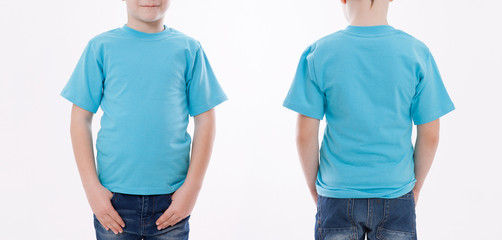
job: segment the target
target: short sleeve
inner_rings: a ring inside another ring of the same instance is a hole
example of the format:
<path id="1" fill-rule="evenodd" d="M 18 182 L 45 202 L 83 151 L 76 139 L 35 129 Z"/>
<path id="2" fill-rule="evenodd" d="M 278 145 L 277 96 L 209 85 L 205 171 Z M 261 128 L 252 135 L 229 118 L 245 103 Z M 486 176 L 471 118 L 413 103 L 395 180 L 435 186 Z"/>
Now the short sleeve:
<path id="1" fill-rule="evenodd" d="M 191 116 L 195 116 L 205 112 L 213 108 L 228 99 L 217 80 L 206 56 L 202 48 L 200 46 L 195 55 L 191 69 L 188 75 L 187 84 L 188 111 Z"/>
<path id="2" fill-rule="evenodd" d="M 65 86 L 59 94 L 76 105 L 90 112 L 96 113 L 100 105 L 103 92 L 103 84 L 104 78 L 101 64 L 93 49 L 91 40 L 87 45 L 82 54 L 70 78 Z"/>
<path id="3" fill-rule="evenodd" d="M 325 96 L 316 79 L 313 61 L 313 47 L 311 46 L 305 50 L 301 56 L 293 82 L 283 103 L 283 106 L 294 111 L 306 116 L 322 120 L 324 116 L 325 108 Z"/>
<path id="4" fill-rule="evenodd" d="M 416 87 L 416 91 L 411 106 L 411 114 L 414 124 L 418 125 L 430 122 L 437 119 L 455 109 L 454 105 L 450 98 L 444 85 L 437 66 L 433 57 L 429 52 L 423 68 L 421 76 Z"/>

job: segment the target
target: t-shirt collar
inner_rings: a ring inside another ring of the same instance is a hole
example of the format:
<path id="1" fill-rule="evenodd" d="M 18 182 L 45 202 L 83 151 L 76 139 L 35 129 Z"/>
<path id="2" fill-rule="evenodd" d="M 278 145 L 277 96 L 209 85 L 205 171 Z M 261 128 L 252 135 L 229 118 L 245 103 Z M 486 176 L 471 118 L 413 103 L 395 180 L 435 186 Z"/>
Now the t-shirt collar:
<path id="1" fill-rule="evenodd" d="M 155 33 L 148 33 L 136 30 L 127 26 L 125 23 L 121 29 L 126 33 L 137 37 L 148 39 L 159 39 L 167 36 L 168 34 L 169 36 L 170 29 L 165 25 L 163 25 L 164 29 L 163 31 Z"/>
<path id="2" fill-rule="evenodd" d="M 345 30 L 345 31 L 358 35 L 378 35 L 390 33 L 396 30 L 395 28 L 389 25 L 380 25 L 366 26 L 362 26 L 348 25 Z"/>

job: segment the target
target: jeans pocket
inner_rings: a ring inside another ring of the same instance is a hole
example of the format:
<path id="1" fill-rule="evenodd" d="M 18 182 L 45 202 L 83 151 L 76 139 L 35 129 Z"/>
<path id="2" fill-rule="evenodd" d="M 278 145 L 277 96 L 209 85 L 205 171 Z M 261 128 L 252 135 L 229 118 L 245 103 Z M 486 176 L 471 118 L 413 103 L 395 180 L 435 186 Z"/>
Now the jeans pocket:
<path id="1" fill-rule="evenodd" d="M 412 189 L 411 191 L 403 195 L 396 198 L 397 199 L 414 199 L 414 193 Z"/>
<path id="2" fill-rule="evenodd" d="M 379 236 L 377 236 L 378 239 L 385 240 L 415 240 L 415 233 L 408 232 L 404 232 L 386 229 L 384 228 L 382 229 L 381 230 Z"/>
<path id="3" fill-rule="evenodd" d="M 355 227 L 345 227 L 343 228 L 323 228 L 319 229 L 318 236 L 317 240 L 355 240 L 357 236 L 357 228 Z"/>
<path id="4" fill-rule="evenodd" d="M 406 240 L 411 239 L 415 239 L 416 233 L 416 221 L 414 197 L 412 192 L 396 198 L 390 199 L 385 199 L 384 217 L 378 227 L 377 232 L 377 239 L 384 240 L 388 240 L 401 239 Z"/>
<path id="5" fill-rule="evenodd" d="M 353 205 L 353 199 L 341 198 L 334 198 L 318 196 L 315 231 L 315 240 L 352 240 L 357 238 L 357 229 L 354 224 L 352 213 Z"/>
<path id="6" fill-rule="evenodd" d="M 177 223 L 172 226 L 170 226 L 161 230 L 154 229 L 154 233 L 159 237 L 154 239 L 178 240 L 187 240 L 189 239 L 189 235 L 190 229 L 189 220 L 190 216 L 187 216 L 187 217 L 181 220 Z"/>
<path id="7" fill-rule="evenodd" d="M 110 199 L 111 204 L 112 202 L 112 206 L 114 204 L 117 194 L 116 192 L 112 192 L 112 197 Z"/>

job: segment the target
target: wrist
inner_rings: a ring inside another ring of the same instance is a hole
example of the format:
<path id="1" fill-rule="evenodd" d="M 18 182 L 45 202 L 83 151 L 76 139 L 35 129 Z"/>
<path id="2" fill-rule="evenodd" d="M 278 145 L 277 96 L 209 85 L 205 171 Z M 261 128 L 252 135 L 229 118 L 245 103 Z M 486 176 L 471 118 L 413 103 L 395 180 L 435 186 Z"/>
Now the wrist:
<path id="1" fill-rule="evenodd" d="M 101 183 L 98 181 L 89 181 L 87 182 L 83 182 L 83 184 L 82 184 L 85 191 L 85 192 L 94 191 L 94 190 L 100 188 L 98 187 L 102 187 Z"/>

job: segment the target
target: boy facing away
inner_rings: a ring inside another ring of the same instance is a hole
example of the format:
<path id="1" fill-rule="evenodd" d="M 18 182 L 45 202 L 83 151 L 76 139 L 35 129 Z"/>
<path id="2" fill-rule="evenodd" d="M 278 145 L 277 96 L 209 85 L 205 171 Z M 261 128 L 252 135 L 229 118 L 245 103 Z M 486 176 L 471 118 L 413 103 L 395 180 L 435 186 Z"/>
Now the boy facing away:
<path id="1" fill-rule="evenodd" d="M 210 157 L 215 133 L 215 112 L 211 109 L 227 99 L 214 74 L 199 42 L 176 30 L 163 25 L 164 16 L 169 4 L 169 0 L 126 0 L 128 16 L 127 24 L 96 36 L 89 41 L 70 79 L 60 94 L 73 103 L 71 118 L 71 137 L 75 156 L 84 189 L 93 214 L 97 239 L 188 239 L 189 227 L 188 220 L 197 198 Z M 103 113 L 96 143 L 97 153 L 97 172 L 94 162 L 91 128 L 92 118 L 100 105 Z M 191 155 L 190 151 L 191 139 L 187 129 L 189 115 L 194 117 L 194 134 Z"/>
<path id="2" fill-rule="evenodd" d="M 454 109 L 429 49 L 421 42 L 402 31 L 396 29 L 387 24 L 387 13 L 390 0 L 341 0 L 346 17 L 351 24 L 344 29 L 322 38 L 309 46 L 303 53 L 292 85 L 284 102 L 284 106 L 299 113 L 297 125 L 297 145 L 299 156 L 309 189 L 317 205 L 315 239 L 366 239 L 417 239 L 415 207 L 421 189 L 434 157 L 438 143 L 440 117 Z M 320 151 L 318 141 L 319 122 L 325 114 L 327 123 Z M 417 127 L 417 138 L 414 150 L 411 140 L 413 122 Z"/>

